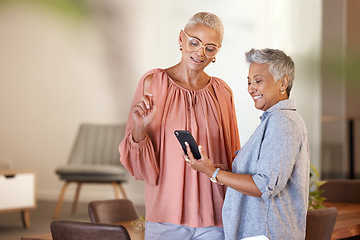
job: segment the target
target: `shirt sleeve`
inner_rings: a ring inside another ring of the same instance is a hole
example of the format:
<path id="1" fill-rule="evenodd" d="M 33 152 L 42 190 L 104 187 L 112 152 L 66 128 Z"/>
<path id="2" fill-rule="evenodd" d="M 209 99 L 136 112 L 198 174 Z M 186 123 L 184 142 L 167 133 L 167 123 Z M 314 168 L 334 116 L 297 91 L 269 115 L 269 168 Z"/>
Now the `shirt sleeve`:
<path id="1" fill-rule="evenodd" d="M 291 176 L 301 145 L 301 134 L 294 122 L 284 114 L 280 112 L 275 112 L 269 116 L 269 118 L 263 138 L 258 159 L 257 158 L 256 172 L 252 177 L 257 186 L 262 193 L 262 198 L 265 199 L 278 195 L 285 187 Z"/>
<path id="2" fill-rule="evenodd" d="M 155 155 L 152 143 L 147 135 L 145 139 L 138 143 L 134 142 L 132 138 L 132 134 L 130 132 L 124 139 L 121 143 L 119 148 L 121 156 L 120 159 L 123 164 L 130 173 L 138 180 L 142 180 L 151 185 L 157 185 L 157 182 L 159 174 L 159 167 Z"/>
<path id="3" fill-rule="evenodd" d="M 158 181 L 159 173 L 159 164 L 156 158 L 152 141 L 147 134 L 145 139 L 138 143 L 134 142 L 132 136 L 132 132 L 134 125 L 132 116 L 130 111 L 128 119 L 125 136 L 119 146 L 120 160 L 127 170 L 138 180 L 142 180 L 151 185 L 157 185 Z M 148 71 L 140 80 L 134 97 L 131 106 L 135 105 L 141 98 L 143 94 L 143 87 L 145 78 L 155 71 Z"/>

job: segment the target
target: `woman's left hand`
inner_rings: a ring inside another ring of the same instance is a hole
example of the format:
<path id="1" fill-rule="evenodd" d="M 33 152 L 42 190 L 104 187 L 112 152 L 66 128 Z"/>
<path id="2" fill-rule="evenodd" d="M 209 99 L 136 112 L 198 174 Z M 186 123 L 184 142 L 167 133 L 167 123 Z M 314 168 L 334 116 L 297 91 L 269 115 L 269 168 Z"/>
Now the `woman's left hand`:
<path id="1" fill-rule="evenodd" d="M 210 177 L 212 175 L 216 168 L 212 162 L 207 156 L 204 150 L 200 144 L 198 148 L 201 155 L 201 159 L 195 159 L 191 151 L 190 146 L 187 142 L 185 143 L 187 150 L 187 156 L 181 147 L 182 155 L 183 157 L 189 166 L 195 170 L 205 174 Z"/>

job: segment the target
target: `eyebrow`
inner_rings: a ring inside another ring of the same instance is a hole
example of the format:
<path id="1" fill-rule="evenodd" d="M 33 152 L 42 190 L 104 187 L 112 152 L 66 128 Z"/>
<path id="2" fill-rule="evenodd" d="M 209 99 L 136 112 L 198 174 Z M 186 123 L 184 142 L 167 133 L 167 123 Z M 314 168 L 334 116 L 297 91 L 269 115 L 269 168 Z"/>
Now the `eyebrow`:
<path id="1" fill-rule="evenodd" d="M 189 37 L 194 38 L 198 40 L 202 43 L 203 43 L 202 40 L 197 37 L 189 35 Z M 204 44 L 205 46 L 212 45 L 218 47 L 215 43 L 207 43 L 209 44 Z"/>
<path id="2" fill-rule="evenodd" d="M 258 74 L 256 74 L 252 77 L 262 76 L 264 75 Z M 250 77 L 248 75 L 247 79 L 250 80 Z"/>

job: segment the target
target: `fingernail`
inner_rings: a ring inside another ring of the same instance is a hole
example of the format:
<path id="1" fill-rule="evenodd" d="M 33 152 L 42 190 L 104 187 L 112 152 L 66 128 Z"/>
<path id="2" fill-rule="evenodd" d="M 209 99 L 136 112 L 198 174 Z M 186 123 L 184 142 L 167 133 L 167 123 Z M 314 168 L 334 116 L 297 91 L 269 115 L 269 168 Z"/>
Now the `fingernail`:
<path id="1" fill-rule="evenodd" d="M 146 108 L 149 109 L 151 107 L 148 105 L 146 105 Z"/>

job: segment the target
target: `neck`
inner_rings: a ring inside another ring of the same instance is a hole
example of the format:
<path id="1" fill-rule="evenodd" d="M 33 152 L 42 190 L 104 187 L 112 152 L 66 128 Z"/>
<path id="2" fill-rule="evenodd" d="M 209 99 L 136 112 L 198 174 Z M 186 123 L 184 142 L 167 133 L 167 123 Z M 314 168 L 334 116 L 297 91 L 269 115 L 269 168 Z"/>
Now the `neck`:
<path id="1" fill-rule="evenodd" d="M 192 90 L 200 89 L 207 85 L 209 83 L 210 77 L 210 76 L 206 74 L 203 70 L 199 71 L 195 71 L 191 70 L 186 66 L 180 62 L 176 65 L 165 70 L 172 79 L 181 85 L 187 88 L 188 89 L 194 89 Z"/>

